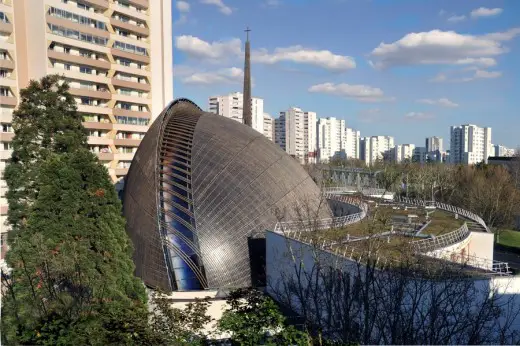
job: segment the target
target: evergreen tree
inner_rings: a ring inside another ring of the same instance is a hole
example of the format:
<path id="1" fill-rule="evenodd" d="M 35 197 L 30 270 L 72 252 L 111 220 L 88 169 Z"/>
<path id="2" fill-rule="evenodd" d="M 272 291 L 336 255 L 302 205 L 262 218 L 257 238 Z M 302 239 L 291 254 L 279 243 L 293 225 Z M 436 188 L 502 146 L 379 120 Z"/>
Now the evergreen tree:
<path id="1" fill-rule="evenodd" d="M 13 118 L 15 132 L 13 157 L 7 168 L 6 177 L 9 188 L 9 222 L 17 234 L 11 241 L 6 261 L 11 270 L 10 274 L 2 273 L 2 279 L 5 289 L 2 307 L 2 336 L 4 343 L 19 344 L 132 344 L 154 339 L 149 327 L 144 286 L 133 274 L 134 266 L 131 260 L 132 246 L 125 232 L 120 202 L 106 169 L 88 149 L 80 115 L 76 112 L 73 98 L 67 91 L 67 85 L 60 83 L 57 77 L 51 76 L 30 84 L 22 93 L 22 101 Z"/>
<path id="2" fill-rule="evenodd" d="M 4 175 L 8 188 L 6 196 L 9 205 L 8 216 L 8 222 L 12 228 L 9 237 L 10 242 L 14 241 L 15 237 L 24 226 L 27 219 L 30 207 L 37 195 L 38 167 L 40 162 L 46 158 L 50 153 L 72 152 L 80 148 L 87 148 L 87 137 L 86 132 L 81 123 L 81 116 L 76 110 L 75 98 L 68 92 L 69 86 L 61 81 L 58 75 L 45 76 L 39 81 L 31 81 L 28 87 L 20 91 L 20 105 L 13 113 L 13 120 L 12 124 L 15 134 L 13 141 L 13 154 L 5 170 Z"/>

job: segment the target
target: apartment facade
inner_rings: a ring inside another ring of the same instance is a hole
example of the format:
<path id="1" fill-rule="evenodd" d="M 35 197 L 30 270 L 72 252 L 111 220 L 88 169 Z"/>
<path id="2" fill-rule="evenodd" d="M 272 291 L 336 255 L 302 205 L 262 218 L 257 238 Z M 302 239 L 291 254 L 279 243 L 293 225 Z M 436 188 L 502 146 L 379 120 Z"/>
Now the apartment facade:
<path id="1" fill-rule="evenodd" d="M 504 146 L 500 145 L 494 145 L 494 156 L 499 157 L 513 157 L 515 154 L 516 150 L 511 148 L 508 148 Z"/>
<path id="2" fill-rule="evenodd" d="M 108 169 L 114 183 L 122 181 L 140 142 L 152 122 L 173 98 L 171 0 L 0 0 L 0 119 L 2 130 L 0 137 L 0 171 L 5 167 L 5 162 L 11 155 L 11 143 L 13 136 L 11 124 L 13 111 L 19 102 L 19 91 L 27 86 L 31 79 L 38 79 L 49 74 L 60 74 L 70 85 L 70 93 L 76 98 L 78 110 L 83 115 L 84 125 L 89 132 L 88 142 L 91 149 Z M 5 182 L 1 181 L 1 223 L 3 226 L 7 209 L 5 196 Z"/>
<path id="3" fill-rule="evenodd" d="M 400 145 L 397 145 L 393 148 L 392 153 L 392 160 L 395 162 L 400 163 L 406 161 L 412 162 L 415 149 L 415 145 L 413 144 L 404 144 Z"/>
<path id="4" fill-rule="evenodd" d="M 340 158 L 346 158 L 346 141 L 345 120 L 337 119 L 333 117 L 326 118 L 320 118 L 317 123 L 317 137 L 319 161 L 322 162 L 328 162 L 333 159 Z"/>
<path id="5" fill-rule="evenodd" d="M 438 151 L 441 152 L 443 151 L 443 139 L 439 137 L 434 136 L 432 137 L 427 137 L 425 141 L 425 146 L 427 151 L 430 152 Z"/>
<path id="6" fill-rule="evenodd" d="M 391 151 L 394 147 L 394 138 L 390 136 L 373 136 L 369 137 L 364 137 L 361 141 L 361 159 L 365 161 L 366 165 L 370 166 L 384 159 L 386 155 L 390 154 Z"/>
<path id="7" fill-rule="evenodd" d="M 312 112 L 305 112 L 296 107 L 292 107 L 286 111 L 280 112 L 279 118 L 275 119 L 275 142 L 284 150 L 302 163 L 315 163 L 317 158 L 317 150 L 316 145 L 317 141 L 316 124 L 316 113 Z"/>
<path id="8" fill-rule="evenodd" d="M 494 156 L 494 148 L 491 143 L 491 127 L 481 127 L 470 124 L 455 126 L 451 126 L 450 131 L 450 162 L 456 164 L 466 164 L 470 165 L 482 162 L 487 163 L 488 156 Z"/>
<path id="9" fill-rule="evenodd" d="M 356 159 L 360 159 L 360 141 L 361 139 L 360 132 L 350 128 L 346 128 L 345 131 L 345 140 L 346 142 L 345 149 L 347 157 L 348 158 Z"/>
<path id="10" fill-rule="evenodd" d="M 239 122 L 243 123 L 243 93 L 239 92 L 235 92 L 228 95 L 212 96 L 209 99 L 209 112 L 229 118 Z M 263 134 L 264 132 L 264 99 L 253 97 L 251 98 L 252 116 L 252 128 Z"/>
<path id="11" fill-rule="evenodd" d="M 274 129 L 275 131 L 275 122 L 274 118 L 269 115 L 268 113 L 264 113 L 263 122 L 263 132 L 265 137 L 266 137 L 273 142 L 274 142 L 275 138 Z"/>

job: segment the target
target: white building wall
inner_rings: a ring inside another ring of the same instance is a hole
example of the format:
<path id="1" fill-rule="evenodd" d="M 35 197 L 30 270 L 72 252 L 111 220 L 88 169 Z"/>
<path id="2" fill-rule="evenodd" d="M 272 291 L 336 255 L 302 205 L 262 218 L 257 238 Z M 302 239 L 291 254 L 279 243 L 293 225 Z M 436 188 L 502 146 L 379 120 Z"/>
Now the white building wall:
<path id="1" fill-rule="evenodd" d="M 408 160 L 412 161 L 415 149 L 415 145 L 413 144 L 404 144 L 402 145 L 396 145 L 393 150 L 393 161 L 397 162 L 398 163 L 405 161 L 403 160 Z"/>
<path id="2" fill-rule="evenodd" d="M 450 157 L 451 163 L 460 164 L 466 164 L 471 165 L 483 162 L 487 163 L 488 156 L 494 156 L 494 149 L 491 143 L 492 133 L 491 128 L 487 127 L 482 128 L 471 124 L 455 126 L 450 127 Z"/>
<path id="3" fill-rule="evenodd" d="M 515 155 L 516 150 L 511 148 L 508 148 L 504 146 L 500 145 L 494 145 L 494 156 L 507 157 L 511 157 Z"/>
<path id="4" fill-rule="evenodd" d="M 334 158 L 346 158 L 346 142 L 345 138 L 346 134 L 345 129 L 345 121 L 331 117 L 327 118 L 320 118 L 318 121 L 318 142 L 319 162 L 327 162 Z"/>
<path id="5" fill-rule="evenodd" d="M 443 150 L 443 139 L 439 137 L 434 136 L 432 137 L 427 137 L 425 142 L 426 146 L 426 150 L 429 152 L 437 151 L 442 152 Z"/>
<path id="6" fill-rule="evenodd" d="M 280 112 L 279 118 L 275 120 L 275 142 L 290 155 L 298 159 L 301 163 L 310 162 L 315 162 L 316 154 L 316 143 L 317 139 L 316 128 L 316 113 L 312 112 L 303 112 L 300 108 L 292 107 L 286 111 Z"/>
<path id="7" fill-rule="evenodd" d="M 345 149 L 347 157 L 348 158 L 356 159 L 360 159 L 360 141 L 361 139 L 360 132 L 350 128 L 346 128 L 345 131 L 345 143 L 346 141 Z"/>
<path id="8" fill-rule="evenodd" d="M 264 136 L 265 136 L 270 140 L 274 142 L 275 140 L 275 122 L 274 118 L 269 115 L 268 113 L 264 113 L 263 120 L 263 128 Z"/>
<path id="9" fill-rule="evenodd" d="M 373 165 L 378 161 L 383 159 L 385 153 L 391 150 L 394 146 L 394 138 L 390 136 L 374 136 L 370 137 L 364 137 L 364 160 L 367 165 Z"/>
<path id="10" fill-rule="evenodd" d="M 209 99 L 209 112 L 223 116 L 234 120 L 243 123 L 243 94 L 239 92 L 235 92 L 228 95 L 212 96 Z M 264 132 L 264 100 L 260 98 L 252 97 L 251 101 L 252 109 L 252 128 L 263 134 Z"/>

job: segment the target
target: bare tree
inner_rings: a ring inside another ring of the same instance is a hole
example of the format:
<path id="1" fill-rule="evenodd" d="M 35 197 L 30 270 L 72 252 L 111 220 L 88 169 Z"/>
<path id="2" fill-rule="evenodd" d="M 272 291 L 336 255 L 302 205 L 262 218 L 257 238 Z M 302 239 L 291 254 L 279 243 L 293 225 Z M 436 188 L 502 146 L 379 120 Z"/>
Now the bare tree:
<path id="1" fill-rule="evenodd" d="M 492 280 L 470 267 L 419 255 L 411 245 L 403 243 L 398 252 L 389 252 L 386 246 L 391 239 L 380 235 L 387 228 L 389 215 L 373 213 L 363 222 L 369 237 L 358 245 L 340 246 L 312 236 L 313 231 L 308 229 L 299 233 L 292 232 L 284 240 L 284 245 L 272 260 L 276 263 L 276 270 L 268 272 L 269 291 L 277 300 L 297 313 L 305 319 L 308 329 L 316 335 L 344 344 L 358 343 L 367 344 L 503 344 L 520 342 L 520 330 L 515 330 L 513 322 L 519 318 L 520 307 L 512 296 L 500 295 Z M 507 279 L 498 282 L 507 285 Z"/>

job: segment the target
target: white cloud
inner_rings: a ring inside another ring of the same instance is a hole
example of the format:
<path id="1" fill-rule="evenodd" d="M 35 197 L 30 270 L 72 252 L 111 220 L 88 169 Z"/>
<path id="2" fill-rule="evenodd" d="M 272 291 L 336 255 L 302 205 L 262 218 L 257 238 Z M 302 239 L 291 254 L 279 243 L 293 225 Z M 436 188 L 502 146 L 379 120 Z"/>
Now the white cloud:
<path id="1" fill-rule="evenodd" d="M 277 48 L 271 53 L 264 49 L 254 50 L 251 55 L 252 62 L 267 64 L 274 64 L 280 62 L 291 62 L 316 66 L 333 71 L 345 71 L 356 67 L 355 61 L 352 57 L 335 54 L 327 50 L 318 50 L 308 49 L 298 45 L 285 48 Z M 243 58 L 242 41 L 237 38 L 225 41 L 220 41 L 208 42 L 194 36 L 188 35 L 184 35 L 175 37 L 175 47 L 185 53 L 192 57 L 209 61 L 215 63 L 221 63 L 230 59 Z"/>
<path id="2" fill-rule="evenodd" d="M 443 9 L 442 8 L 439 12 L 439 16 L 444 16 L 447 12 Z"/>
<path id="3" fill-rule="evenodd" d="M 516 28 L 502 33 L 495 33 L 479 36 L 459 34 L 453 31 L 449 31 L 433 30 L 428 32 L 410 33 L 398 40 L 392 43 L 382 43 L 371 52 L 372 62 L 373 66 L 377 68 L 387 68 L 395 66 L 399 66 L 429 64 L 472 64 L 476 61 L 487 62 L 491 62 L 492 57 L 508 52 L 508 49 L 502 45 L 501 41 L 510 40 L 520 34 L 520 28 Z"/>
<path id="4" fill-rule="evenodd" d="M 233 12 L 232 8 L 224 4 L 223 0 L 201 0 L 201 3 L 205 4 L 210 5 L 216 6 L 222 14 L 229 15 L 231 15 Z"/>
<path id="5" fill-rule="evenodd" d="M 474 78 L 479 79 L 479 78 L 484 79 L 488 79 L 501 77 L 502 76 L 502 72 L 498 71 L 476 70 L 475 73 Z"/>
<path id="6" fill-rule="evenodd" d="M 459 106 L 458 104 L 446 98 L 441 98 L 436 100 L 434 99 L 420 99 L 415 102 L 420 103 L 421 103 L 425 104 L 443 106 L 441 107 L 455 108 Z"/>
<path id="7" fill-rule="evenodd" d="M 178 0 L 176 3 L 177 10 L 182 13 L 188 13 L 190 10 L 190 5 L 188 2 L 180 0 Z"/>
<path id="8" fill-rule="evenodd" d="M 520 28 L 513 28 L 504 32 L 500 32 L 487 34 L 483 36 L 483 38 L 496 41 L 507 41 L 511 40 L 517 36 L 520 35 Z"/>
<path id="9" fill-rule="evenodd" d="M 203 85 L 224 84 L 239 84 L 243 82 L 243 70 L 239 68 L 233 67 L 229 68 L 221 69 L 217 71 L 209 72 L 199 72 L 191 74 L 183 78 L 182 81 L 187 84 Z"/>
<path id="10" fill-rule="evenodd" d="M 355 60 L 349 56 L 338 55 L 326 50 L 317 50 L 307 49 L 298 45 L 285 48 L 276 48 L 273 53 L 268 53 L 268 50 L 263 49 L 252 52 L 252 61 L 260 63 L 273 64 L 284 61 L 292 62 L 311 65 L 331 70 L 340 71 L 345 71 L 356 67 Z"/>
<path id="11" fill-rule="evenodd" d="M 217 42 L 207 42 L 191 35 L 183 35 L 175 37 L 175 44 L 176 48 L 192 57 L 209 61 L 210 62 L 217 63 L 225 61 L 231 57 L 235 57 L 242 54 L 241 39 L 232 39 L 227 41 Z"/>
<path id="12" fill-rule="evenodd" d="M 454 23 L 458 22 L 463 21 L 467 18 L 466 17 L 465 15 L 461 15 L 457 16 L 458 15 L 453 15 L 448 18 L 447 21 Z"/>
<path id="13" fill-rule="evenodd" d="M 321 83 L 323 84 L 312 85 L 308 90 L 309 92 L 316 93 L 321 93 L 344 97 L 357 100 L 363 102 L 375 102 L 392 101 L 393 98 L 385 96 L 381 89 L 368 86 L 364 85 L 351 85 L 344 83 L 337 84 L 329 83 Z"/>
<path id="14" fill-rule="evenodd" d="M 429 113 L 419 112 L 410 112 L 406 114 L 405 115 L 405 119 L 408 120 L 428 120 L 434 118 L 434 116 L 433 115 Z"/>
<path id="15" fill-rule="evenodd" d="M 455 71 L 450 74 L 454 78 L 450 78 L 446 73 L 440 73 L 435 77 L 429 80 L 432 82 L 442 82 L 455 83 L 468 82 L 477 80 L 482 79 L 489 79 L 498 78 L 502 76 L 502 71 L 492 71 L 481 69 L 475 66 L 471 66 L 459 71 Z M 461 73 L 467 72 L 470 71 L 475 71 L 471 76 L 460 77 Z"/>
<path id="16" fill-rule="evenodd" d="M 478 18 L 483 17 L 487 17 L 496 16 L 502 13 L 504 9 L 498 8 L 494 8 L 490 9 L 490 8 L 481 7 L 479 8 L 471 11 L 470 16 L 475 19 Z"/>
<path id="17" fill-rule="evenodd" d="M 190 5 L 187 1 L 178 0 L 176 3 L 176 7 L 179 12 L 180 12 L 180 16 L 178 20 L 176 20 L 174 24 L 178 25 L 187 23 L 188 19 L 187 14 L 189 13 L 190 9 Z"/>

